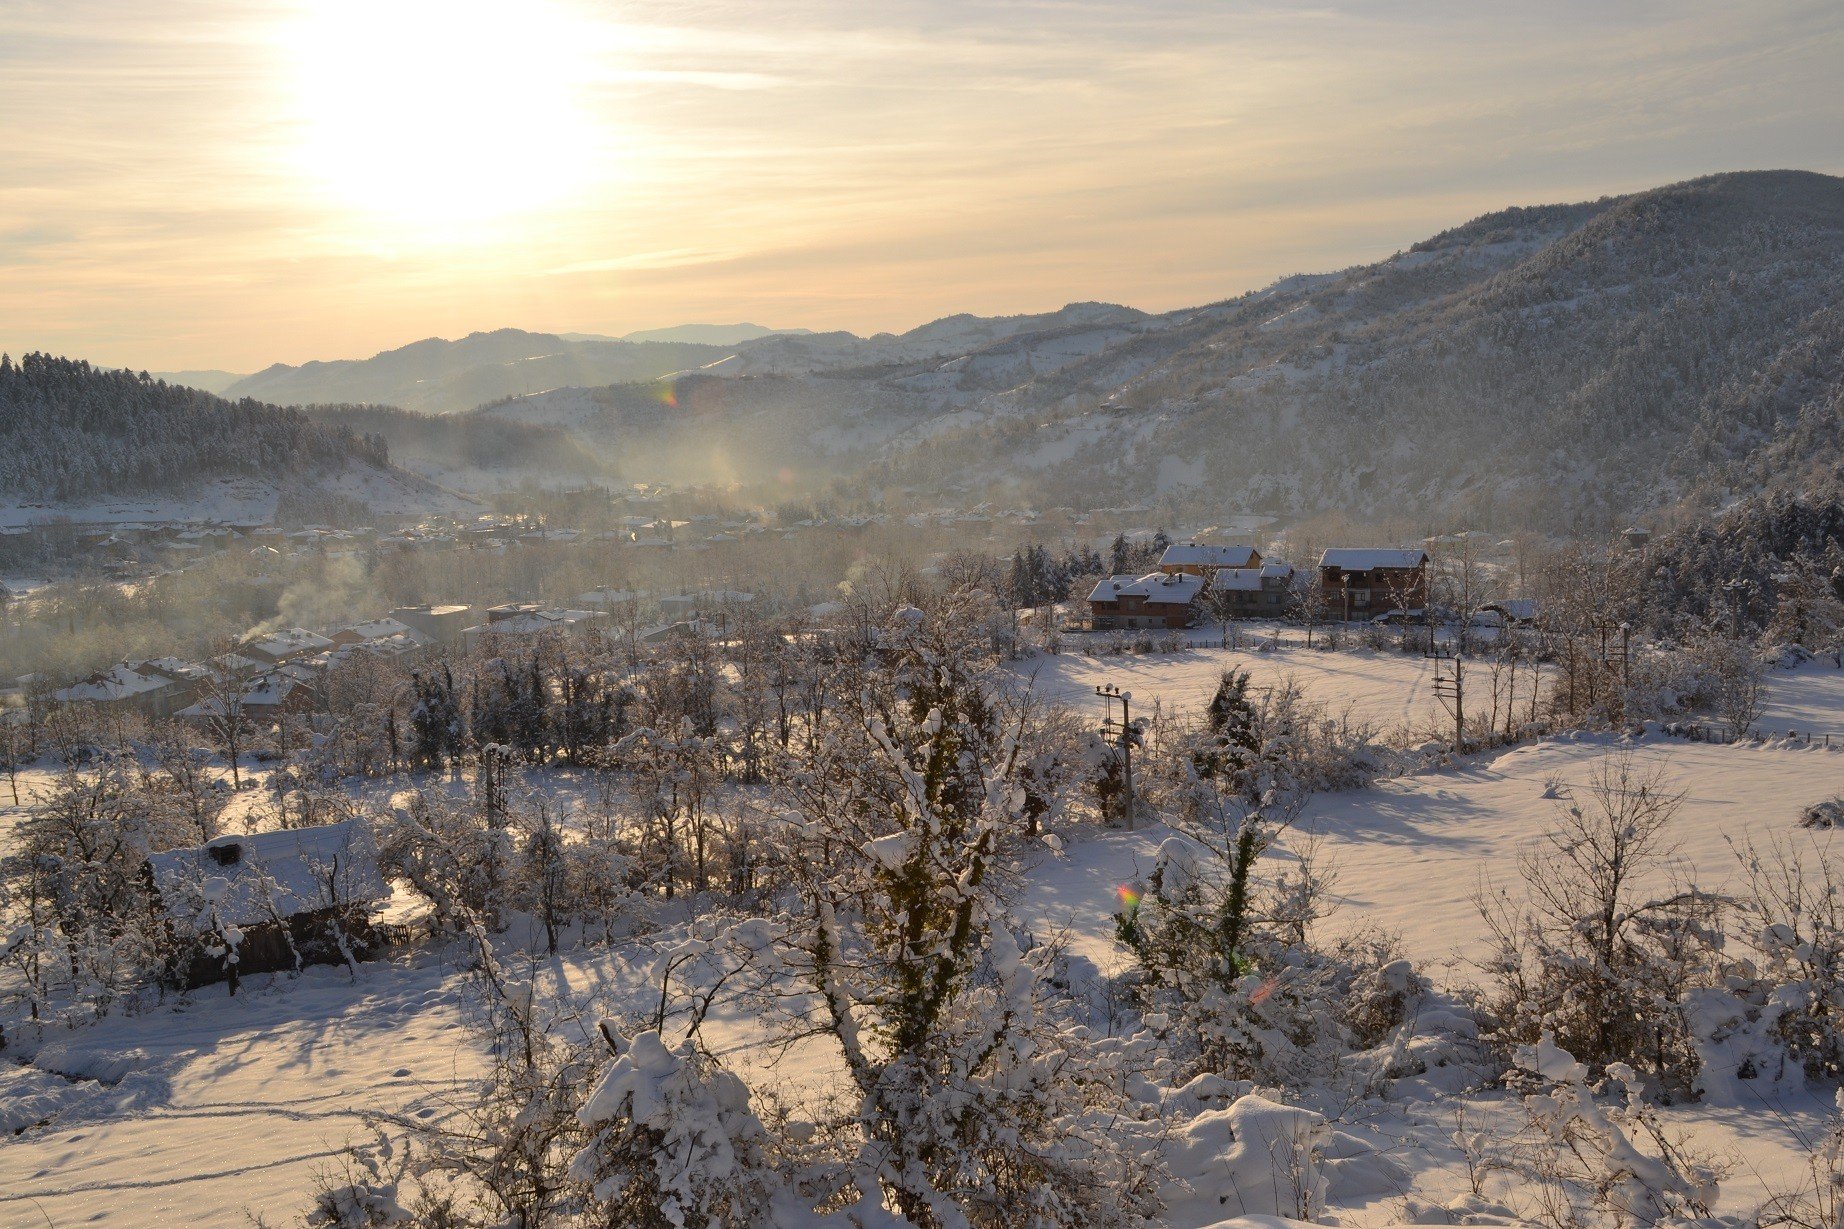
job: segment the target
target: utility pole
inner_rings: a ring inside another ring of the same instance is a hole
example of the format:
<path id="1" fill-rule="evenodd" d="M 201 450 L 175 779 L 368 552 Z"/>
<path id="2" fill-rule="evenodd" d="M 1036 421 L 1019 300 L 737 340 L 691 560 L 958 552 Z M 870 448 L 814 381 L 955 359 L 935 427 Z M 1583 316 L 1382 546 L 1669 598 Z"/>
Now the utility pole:
<path id="1" fill-rule="evenodd" d="M 1428 657 L 1433 661 L 1435 673 L 1434 689 L 1437 696 L 1454 718 L 1454 746 L 1457 752 L 1465 750 L 1464 671 L 1464 658 L 1458 652 L 1444 651 L 1430 634 Z"/>
<path id="2" fill-rule="evenodd" d="M 1112 734 L 1122 756 L 1124 789 L 1124 813 L 1128 831 L 1135 830 L 1135 801 L 1131 763 L 1131 750 L 1133 735 L 1130 713 L 1131 692 L 1122 692 L 1116 685 L 1108 684 L 1095 687 L 1096 694 L 1105 700 L 1108 714 L 1104 719 L 1102 730 L 1104 740 Z M 1113 704 L 1117 700 L 1121 703 L 1122 716 L 1118 729 L 1114 727 L 1112 715 Z"/>

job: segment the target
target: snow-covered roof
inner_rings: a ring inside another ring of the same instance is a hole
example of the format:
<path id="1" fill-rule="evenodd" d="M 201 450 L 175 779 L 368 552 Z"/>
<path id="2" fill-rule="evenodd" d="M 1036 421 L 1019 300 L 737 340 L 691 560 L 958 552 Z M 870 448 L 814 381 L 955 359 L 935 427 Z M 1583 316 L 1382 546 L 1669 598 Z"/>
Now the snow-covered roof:
<path id="1" fill-rule="evenodd" d="M 1540 605 L 1536 599 L 1504 599 L 1483 605 L 1481 611 L 1495 611 L 1516 622 L 1527 622 L 1535 619 L 1540 614 Z"/>
<path id="2" fill-rule="evenodd" d="M 196 681 L 218 680 L 222 677 L 219 672 L 203 664 L 169 656 L 148 660 L 136 667 L 137 671 L 144 674 L 152 671 L 169 678 Z"/>
<path id="3" fill-rule="evenodd" d="M 1187 605 L 1203 590 L 1206 581 L 1201 577 L 1184 573 L 1170 574 L 1154 572 L 1138 577 L 1121 575 L 1108 577 L 1097 584 L 1090 594 L 1088 601 L 1112 601 L 1124 596 L 1141 598 L 1148 604 L 1163 605 L 1168 604 Z"/>
<path id="4" fill-rule="evenodd" d="M 1380 569 L 1412 569 L 1420 567 L 1429 558 L 1425 551 L 1415 548 L 1332 548 L 1324 551 L 1318 565 L 1322 568 L 1336 568 L 1347 571 L 1364 572 Z"/>
<path id="5" fill-rule="evenodd" d="M 514 635 L 533 635 L 552 630 L 567 630 L 587 622 L 606 619 L 605 612 L 582 610 L 530 610 L 493 620 L 486 624 L 466 629 L 464 634 L 475 635 L 497 634 Z"/>
<path id="6" fill-rule="evenodd" d="M 353 624 L 337 630 L 335 636 L 342 632 L 350 633 L 366 643 L 388 641 L 394 638 L 401 638 L 415 645 L 425 645 L 433 643 L 432 639 L 422 632 L 392 617 L 385 617 L 365 622 Z"/>
<path id="7" fill-rule="evenodd" d="M 1258 555 L 1256 548 L 1245 545 L 1214 545 L 1189 542 L 1173 544 L 1167 547 L 1159 561 L 1165 566 L 1203 566 L 1215 568 L 1247 568 L 1253 564 Z"/>
<path id="8" fill-rule="evenodd" d="M 289 628 L 273 632 L 252 640 L 243 647 L 247 651 L 261 653 L 272 658 L 278 658 L 332 647 L 334 641 L 302 628 Z"/>
<path id="9" fill-rule="evenodd" d="M 1285 581 L 1293 575 L 1294 570 L 1290 565 L 1284 564 L 1266 564 L 1258 568 L 1225 568 L 1217 571 L 1212 582 L 1212 589 L 1240 591 L 1258 591 L 1263 588 L 1264 581 Z"/>
<path id="10" fill-rule="evenodd" d="M 148 867 L 169 920 L 203 930 L 211 926 L 214 910 L 218 925 L 249 926 L 345 904 L 372 904 L 388 899 L 391 890 L 379 870 L 376 851 L 369 829 L 359 820 L 349 820 L 334 824 L 262 833 L 219 837 L 205 845 L 169 850 L 149 856 Z"/>
<path id="11" fill-rule="evenodd" d="M 586 606 L 608 606 L 624 604 L 644 599 L 647 595 L 647 591 L 643 589 L 629 590 L 625 589 L 601 588 L 578 595 L 577 601 Z"/>
<path id="12" fill-rule="evenodd" d="M 127 663 L 121 663 L 84 681 L 53 693 L 52 700 L 69 703 L 118 701 L 159 691 L 172 685 L 172 680 L 157 674 L 143 674 Z"/>

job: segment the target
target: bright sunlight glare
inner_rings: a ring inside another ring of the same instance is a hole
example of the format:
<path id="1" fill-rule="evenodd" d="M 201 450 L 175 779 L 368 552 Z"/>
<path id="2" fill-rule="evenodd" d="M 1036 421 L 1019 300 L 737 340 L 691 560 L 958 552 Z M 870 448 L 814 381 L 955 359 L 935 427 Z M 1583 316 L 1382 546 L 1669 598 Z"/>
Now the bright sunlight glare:
<path id="1" fill-rule="evenodd" d="M 293 66 L 300 133 L 296 169 L 344 208 L 371 215 L 400 231 L 396 238 L 435 237 L 452 228 L 514 217 L 557 203 L 581 185 L 596 149 L 591 126 L 577 96 L 587 77 L 587 33 L 578 19 L 543 3 L 496 4 L 475 0 L 315 0 L 283 34 Z"/>

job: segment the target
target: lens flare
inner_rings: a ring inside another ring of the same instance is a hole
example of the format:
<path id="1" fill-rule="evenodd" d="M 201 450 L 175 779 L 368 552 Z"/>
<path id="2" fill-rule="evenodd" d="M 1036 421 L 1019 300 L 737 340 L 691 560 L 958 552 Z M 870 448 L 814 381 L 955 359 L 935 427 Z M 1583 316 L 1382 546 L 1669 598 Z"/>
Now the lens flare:
<path id="1" fill-rule="evenodd" d="M 1142 900 L 1142 893 L 1130 885 L 1120 885 L 1116 890 L 1123 912 L 1130 914 L 1137 912 Z"/>

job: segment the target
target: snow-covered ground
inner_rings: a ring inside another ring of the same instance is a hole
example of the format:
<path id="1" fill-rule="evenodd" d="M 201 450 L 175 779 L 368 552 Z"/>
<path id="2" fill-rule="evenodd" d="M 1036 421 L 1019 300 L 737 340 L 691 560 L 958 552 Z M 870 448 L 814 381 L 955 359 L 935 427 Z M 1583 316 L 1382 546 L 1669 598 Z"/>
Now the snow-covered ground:
<path id="1" fill-rule="evenodd" d="M 1135 717 L 1152 716 L 1156 704 L 1162 711 L 1197 712 L 1207 705 L 1226 669 L 1247 669 L 1256 688 L 1270 687 L 1292 679 L 1310 699 L 1323 703 L 1332 714 L 1346 714 L 1383 736 L 1405 727 L 1417 733 L 1432 729 L 1440 714 L 1431 685 L 1431 663 L 1424 657 L 1386 652 L 1325 652 L 1305 648 L 1296 631 L 1283 636 L 1276 651 L 1214 648 L 1216 633 L 1190 632 L 1194 647 L 1175 653 L 1132 654 L 1092 657 L 1077 651 L 1031 657 L 1013 667 L 1040 694 L 1099 717 L 1105 704 L 1094 688 L 1108 683 L 1132 695 Z"/>
<path id="2" fill-rule="evenodd" d="M 343 970 L 315 969 L 297 979 L 250 978 L 234 999 L 220 985 L 53 1040 L 33 1066 L 0 1067 L 0 1128 L 27 1128 L 0 1147 L 0 1225 L 241 1225 L 251 1213 L 289 1224 L 314 1176 L 346 1142 L 370 1137 L 365 1113 L 436 1114 L 479 1062 L 464 1024 L 470 996 L 462 970 L 429 955 L 367 965 L 355 982 Z M 1454 767 L 1313 799 L 1276 855 L 1283 865 L 1310 835 L 1336 867 L 1340 906 L 1326 928 L 1384 927 L 1439 984 L 1461 984 L 1482 944 L 1471 899 L 1485 872 L 1512 883 L 1516 850 L 1544 830 L 1559 792 L 1584 783 L 1602 756 L 1625 751 L 1685 795 L 1675 832 L 1682 871 L 1708 889 L 1733 880 L 1732 840 L 1780 838 L 1829 847 L 1835 835 L 1796 827 L 1800 807 L 1844 791 L 1844 749 L 1778 741 L 1724 747 L 1651 734 L 1630 740 L 1608 735 L 1554 738 L 1474 757 Z M 1137 705 L 1200 706 L 1229 662 L 1255 670 L 1258 682 L 1291 671 L 1311 693 L 1382 726 L 1423 720 L 1432 705 L 1420 659 L 1361 653 L 1193 651 L 1167 656 L 1089 658 L 1071 654 L 1024 663 L 1039 687 L 1077 701 L 1106 681 L 1134 691 Z M 1107 971 L 1123 964 L 1113 937 L 1118 888 L 1145 874 L 1168 830 L 1158 826 L 1073 840 L 1061 857 L 1045 851 L 1027 871 L 1014 911 L 1039 939 L 1062 934 L 1071 953 Z M 1761 1103 L 1745 1090 L 1666 1112 L 1701 1143 L 1747 1157 L 1725 1188 L 1724 1211 L 1744 1211 L 1769 1188 L 1790 1185 L 1825 1107 L 1818 1096 L 1780 1093 Z M 1448 1145 L 1454 1104 L 1409 1100 L 1338 1124 L 1365 1147 L 1416 1156 L 1409 1182 L 1334 1180 L 1331 1212 L 1344 1225 L 1404 1220 L 1401 1196 L 1446 1197 L 1465 1189 L 1461 1161 Z M 765 1066 L 754 1022 L 738 1011 L 715 1022 L 712 1039 L 753 1082 L 809 1097 L 832 1081 L 823 1047 L 798 1051 L 778 1066 Z M 1817 663 L 1774 676 L 1767 729 L 1844 730 L 1844 672 Z M 578 995 L 632 985 L 648 946 L 574 951 L 544 969 Z M 1480 1115 L 1505 1112 L 1503 1098 L 1476 1106 Z"/>

